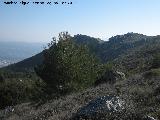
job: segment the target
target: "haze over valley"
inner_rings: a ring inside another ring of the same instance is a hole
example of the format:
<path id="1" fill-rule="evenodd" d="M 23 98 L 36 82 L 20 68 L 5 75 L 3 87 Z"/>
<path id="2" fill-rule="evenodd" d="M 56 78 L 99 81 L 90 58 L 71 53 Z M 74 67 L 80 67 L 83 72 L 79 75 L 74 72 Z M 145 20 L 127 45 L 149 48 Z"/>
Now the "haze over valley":
<path id="1" fill-rule="evenodd" d="M 7 66 L 7 65 L 12 64 L 27 58 L 32 56 L 42 51 L 43 50 L 43 46 L 47 45 L 45 44 L 47 43 L 38 43 L 17 42 L 10 41 L 8 42 L 4 41 L 0 41 L 0 67 Z"/>

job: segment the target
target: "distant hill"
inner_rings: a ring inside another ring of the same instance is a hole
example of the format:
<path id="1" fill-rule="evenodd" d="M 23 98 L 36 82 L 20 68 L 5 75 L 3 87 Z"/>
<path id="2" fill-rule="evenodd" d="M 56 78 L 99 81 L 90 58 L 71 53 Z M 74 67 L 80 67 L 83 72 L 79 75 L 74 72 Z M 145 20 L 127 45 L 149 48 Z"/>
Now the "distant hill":
<path id="1" fill-rule="evenodd" d="M 118 35 L 110 38 L 109 41 L 106 42 L 102 44 L 99 51 L 100 51 L 100 55 L 99 55 L 101 59 L 105 62 L 110 61 L 116 58 L 125 53 L 129 50 L 131 49 L 142 45 L 145 44 L 145 40 L 150 37 L 148 36 L 136 33 L 129 33 L 122 35 Z"/>
<path id="2" fill-rule="evenodd" d="M 100 40 L 102 39 L 92 37 L 85 35 L 77 34 L 79 35 L 75 35 L 73 38 L 75 39 L 73 39 L 77 44 L 81 44 L 86 45 L 88 46 L 91 52 L 96 54 L 100 51 L 98 51 L 100 48 L 101 44 L 105 42 L 106 41 Z"/>
<path id="3" fill-rule="evenodd" d="M 35 43 L 19 42 L 14 42 L 0 41 L 0 67 L 6 66 L 6 65 L 14 63 L 30 57 L 42 51 L 43 49 L 43 43 Z"/>
<path id="4" fill-rule="evenodd" d="M 74 36 L 73 39 L 77 44 L 83 44 L 88 46 L 91 52 L 97 56 L 103 62 L 113 61 L 114 60 L 118 67 L 123 68 L 127 66 L 127 60 L 128 61 L 133 62 L 133 66 L 134 64 L 134 57 L 141 58 L 139 57 L 143 57 L 143 59 L 146 59 L 148 57 L 153 57 L 151 56 L 155 53 L 151 51 L 151 55 L 147 54 L 147 57 L 145 53 L 144 56 L 140 56 L 141 54 L 141 52 L 148 52 L 144 50 L 153 51 L 154 48 L 157 52 L 159 50 L 160 46 L 160 36 L 147 36 L 142 34 L 134 33 L 129 33 L 122 35 L 118 35 L 110 38 L 109 41 L 105 41 L 95 38 L 84 35 L 80 35 L 80 34 Z M 42 53 L 39 54 L 34 56 L 18 63 L 8 67 L 6 68 L 11 68 L 15 70 L 14 68 L 21 70 L 23 69 L 32 68 L 38 64 L 40 64 L 42 61 L 43 57 Z M 126 63 L 126 64 L 122 64 L 123 62 Z M 135 54 L 138 52 L 140 54 Z M 150 46 L 149 48 L 147 47 Z"/>

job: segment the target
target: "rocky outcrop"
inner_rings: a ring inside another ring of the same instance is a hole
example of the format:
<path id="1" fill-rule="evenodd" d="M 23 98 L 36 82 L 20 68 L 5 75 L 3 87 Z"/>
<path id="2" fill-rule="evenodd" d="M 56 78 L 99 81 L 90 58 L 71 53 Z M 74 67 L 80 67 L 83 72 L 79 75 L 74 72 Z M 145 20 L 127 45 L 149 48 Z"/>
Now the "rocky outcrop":
<path id="1" fill-rule="evenodd" d="M 118 112 L 118 113 L 123 111 L 125 109 L 124 104 L 125 102 L 118 97 L 116 96 L 104 96 L 100 97 L 88 103 L 89 104 L 85 106 L 80 109 L 75 115 L 72 119 L 74 120 L 85 119 L 90 119 L 88 118 L 92 119 L 100 117 L 104 116 L 104 115 L 109 113 L 109 114 Z"/>

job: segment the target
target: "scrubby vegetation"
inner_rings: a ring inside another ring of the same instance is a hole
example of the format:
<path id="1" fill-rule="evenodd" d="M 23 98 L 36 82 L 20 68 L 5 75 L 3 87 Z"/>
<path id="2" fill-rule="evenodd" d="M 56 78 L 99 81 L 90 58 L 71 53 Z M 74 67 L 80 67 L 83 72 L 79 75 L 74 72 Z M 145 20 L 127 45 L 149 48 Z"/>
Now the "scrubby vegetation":
<path id="1" fill-rule="evenodd" d="M 0 74 L 0 108 L 3 109 L 8 106 L 15 106 L 14 112 L 9 112 L 8 114 L 4 114 L 5 110 L 0 111 L 0 119 L 22 119 L 26 120 L 30 119 L 34 120 L 45 119 L 66 120 L 73 119 L 79 109 L 84 106 L 90 101 L 95 99 L 100 96 L 111 95 L 118 96 L 125 101 L 125 112 L 121 113 L 103 114 L 98 114 L 91 119 L 97 120 L 104 119 L 109 119 L 138 120 L 145 119 L 146 116 L 151 116 L 160 120 L 160 111 L 159 113 L 160 105 L 160 61 L 160 36 L 153 36 L 153 37 L 135 33 L 128 33 L 124 35 L 119 35 L 111 38 L 106 42 L 98 39 L 89 37 L 90 36 L 78 35 L 71 37 L 66 31 L 59 34 L 59 39 L 53 38 L 53 40 L 43 52 L 37 55 L 15 64 L 1 69 Z"/>
<path id="2" fill-rule="evenodd" d="M 152 68 L 160 68 L 160 53 L 158 53 L 154 55 L 153 58 L 152 64 Z"/>
<path id="3" fill-rule="evenodd" d="M 3 79 L 1 79 L 0 86 L 0 109 L 7 107 L 5 106 L 10 106 L 15 105 L 19 103 L 31 101 L 40 101 L 42 98 L 41 94 L 42 95 L 44 91 L 43 90 L 45 86 L 45 83 L 39 78 L 36 75 L 32 74 L 16 73 L 12 73 L 6 72 L 8 73 L 2 72 L 1 75 Z"/>

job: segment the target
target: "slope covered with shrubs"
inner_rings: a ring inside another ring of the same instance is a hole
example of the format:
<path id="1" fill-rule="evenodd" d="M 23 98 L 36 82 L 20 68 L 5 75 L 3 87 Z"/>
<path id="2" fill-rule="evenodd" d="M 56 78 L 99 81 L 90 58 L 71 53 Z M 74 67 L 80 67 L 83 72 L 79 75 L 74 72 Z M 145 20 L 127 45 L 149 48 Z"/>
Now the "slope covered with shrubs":
<path id="1" fill-rule="evenodd" d="M 52 41 L 40 56 L 41 61 L 39 65 L 37 63 L 35 57 L 26 60 L 27 62 L 23 61 L 12 66 L 12 70 L 8 67 L 1 70 L 0 79 L 0 107 L 4 108 L 8 106 L 14 106 L 14 110 L 8 111 L 8 107 L 4 110 L 0 111 L 0 118 L 10 120 L 10 119 L 23 120 L 55 119 L 65 120 L 74 119 L 78 111 L 92 101 L 97 99 L 97 98 L 109 95 L 116 96 L 125 101 L 125 110 L 122 114 L 116 113 L 112 113 L 109 115 L 108 113 L 102 114 L 97 113 L 97 115 L 91 119 L 97 120 L 104 119 L 127 119 L 145 119 L 145 117 L 150 116 L 160 119 L 159 108 L 160 110 L 159 100 L 160 84 L 159 79 L 160 81 L 160 57 L 159 53 L 160 49 L 160 36 L 151 37 L 140 34 L 129 33 L 124 35 L 119 35 L 111 38 L 106 42 L 86 36 L 79 35 L 72 37 L 67 33 L 60 33 L 59 38 Z M 27 63 L 31 69 L 18 69 L 21 68 L 27 68 Z M 24 67 L 22 63 L 26 63 Z M 32 65 L 32 60 L 34 61 Z M 35 71 L 32 69 L 35 68 Z"/>
<path id="2" fill-rule="evenodd" d="M 9 120 L 13 119 L 13 118 L 17 120 L 36 120 L 43 119 L 68 120 L 72 118 L 73 118 L 80 109 L 84 106 L 85 106 L 91 101 L 103 96 L 112 95 L 110 96 L 114 95 L 118 96 L 125 101 L 125 107 L 126 111 L 122 114 L 111 114 L 114 116 L 110 116 L 104 115 L 98 117 L 100 118 L 92 118 L 95 120 L 109 119 L 110 120 L 109 117 L 113 118 L 117 116 L 122 119 L 125 120 L 129 120 L 129 118 L 133 120 L 137 120 L 137 118 L 141 119 L 146 116 L 151 116 L 159 119 L 160 114 L 159 113 L 160 106 L 159 101 L 159 94 L 160 82 L 159 84 L 160 75 L 151 77 L 146 79 L 146 75 L 147 73 L 146 72 L 142 74 L 137 74 L 132 76 L 125 80 L 119 80 L 114 84 L 112 85 L 108 83 L 102 84 L 96 87 L 92 87 L 85 90 L 77 93 L 73 93 L 69 95 L 62 97 L 58 99 L 54 99 L 49 101 L 44 104 L 36 106 L 36 104 L 32 104 L 28 103 L 21 104 L 14 107 L 14 112 L 9 112 L 5 115 L 1 114 L 2 115 L 1 118 L 5 116 L 6 119 Z M 5 112 L 1 111 L 1 113 Z"/>

